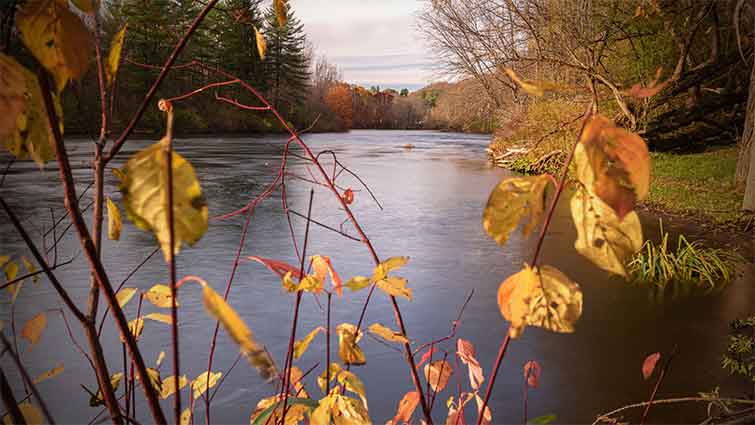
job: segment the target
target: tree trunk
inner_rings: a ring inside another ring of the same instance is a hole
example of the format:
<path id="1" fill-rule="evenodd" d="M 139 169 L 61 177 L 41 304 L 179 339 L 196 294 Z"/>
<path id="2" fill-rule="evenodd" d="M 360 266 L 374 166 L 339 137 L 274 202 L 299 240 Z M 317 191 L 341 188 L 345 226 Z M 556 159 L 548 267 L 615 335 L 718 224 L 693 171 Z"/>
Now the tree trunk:
<path id="1" fill-rule="evenodd" d="M 745 127 L 741 138 L 735 179 L 735 183 L 739 186 L 745 185 L 745 196 L 743 204 L 743 209 L 752 211 L 755 210 L 755 163 L 755 154 L 753 151 L 753 139 L 755 139 L 755 63 L 754 61 L 749 86 L 749 91 L 745 121 Z"/>

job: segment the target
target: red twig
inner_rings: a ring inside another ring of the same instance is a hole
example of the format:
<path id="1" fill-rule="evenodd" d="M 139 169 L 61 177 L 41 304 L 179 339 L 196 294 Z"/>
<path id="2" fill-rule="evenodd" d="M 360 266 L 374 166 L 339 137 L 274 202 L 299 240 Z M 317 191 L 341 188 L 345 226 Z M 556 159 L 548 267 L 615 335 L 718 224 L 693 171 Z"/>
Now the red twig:
<path id="1" fill-rule="evenodd" d="M 243 104 L 235 100 L 227 98 L 222 96 L 216 95 L 215 98 L 217 100 L 225 102 L 235 106 L 241 109 L 255 111 L 266 111 L 271 109 L 267 106 L 252 106 Z"/>
<path id="2" fill-rule="evenodd" d="M 47 422 L 54 425 L 55 421 L 51 415 L 47 406 L 30 377 L 27 371 L 21 363 L 17 353 L 13 350 L 5 336 L 4 333 L 0 332 L 0 341 L 2 341 L 5 351 L 9 353 L 20 373 L 22 378 L 37 401 L 39 407 Z"/>
<path id="3" fill-rule="evenodd" d="M 211 83 L 190 92 L 183 95 L 178 96 L 167 99 L 165 101 L 173 102 L 180 101 L 207 90 L 211 88 L 224 86 L 236 84 L 240 81 L 237 79 L 232 80 L 221 82 Z"/>
<path id="4" fill-rule="evenodd" d="M 643 412 L 641 420 L 641 425 L 645 425 L 650 410 L 662 383 L 670 366 L 671 362 L 676 354 L 679 346 L 675 345 L 671 353 L 666 360 L 660 373 L 652 392 L 649 400 Z"/>

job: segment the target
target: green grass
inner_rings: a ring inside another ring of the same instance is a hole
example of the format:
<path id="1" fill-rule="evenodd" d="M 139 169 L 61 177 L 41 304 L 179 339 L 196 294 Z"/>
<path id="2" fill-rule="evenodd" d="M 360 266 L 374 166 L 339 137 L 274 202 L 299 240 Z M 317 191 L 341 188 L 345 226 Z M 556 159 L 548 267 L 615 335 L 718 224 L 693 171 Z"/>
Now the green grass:
<path id="1" fill-rule="evenodd" d="M 741 208 L 743 193 L 735 189 L 733 182 L 736 167 L 737 151 L 736 147 L 731 147 L 703 153 L 686 154 L 652 153 L 652 177 L 650 193 L 646 204 L 674 214 L 688 215 L 722 224 L 737 222 L 742 217 Z"/>

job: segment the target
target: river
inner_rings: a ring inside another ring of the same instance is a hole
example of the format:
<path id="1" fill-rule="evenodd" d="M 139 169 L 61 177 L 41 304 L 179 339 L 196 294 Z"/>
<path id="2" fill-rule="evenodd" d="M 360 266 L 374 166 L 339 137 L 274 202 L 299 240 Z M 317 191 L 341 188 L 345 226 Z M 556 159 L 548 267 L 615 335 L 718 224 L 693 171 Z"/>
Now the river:
<path id="1" fill-rule="evenodd" d="M 486 136 L 419 131 L 354 131 L 342 134 L 312 134 L 304 137 L 313 150 L 332 149 L 341 161 L 367 182 L 382 206 L 382 211 L 355 179 L 342 174 L 338 182 L 355 190 L 354 212 L 381 257 L 408 255 L 412 259 L 400 274 L 408 278 L 414 300 L 398 299 L 411 340 L 417 345 L 447 335 L 464 299 L 475 290 L 456 334 L 474 343 L 484 373 L 489 375 L 498 345 L 508 329 L 495 301 L 499 282 L 520 269 L 533 250 L 534 239 L 526 240 L 517 232 L 503 249 L 485 234 L 481 225 L 481 212 L 491 190 L 509 172 L 489 166 L 485 154 Z M 574 334 L 555 334 L 531 327 L 509 345 L 491 401 L 495 423 L 522 423 L 523 363 L 535 359 L 543 367 L 539 387 L 529 393 L 529 417 L 555 413 L 558 423 L 590 423 L 598 413 L 648 399 L 653 383 L 642 379 L 641 366 L 646 355 L 658 351 L 669 352 L 676 343 L 679 349 L 658 397 L 694 395 L 720 386 L 732 396 L 747 388 L 719 367 L 731 320 L 753 313 L 755 290 L 749 278 L 740 277 L 719 293 L 654 300 L 648 288 L 631 286 L 598 270 L 573 250 L 575 233 L 566 202 L 562 202 L 547 238 L 541 263 L 557 267 L 581 285 L 584 295 L 584 311 Z M 213 217 L 239 208 L 263 190 L 276 172 L 285 138 L 281 136 L 178 138 L 175 148 L 195 165 Z M 54 415 L 63 423 L 88 423 L 100 410 L 88 407 L 89 396 L 79 385 L 95 388 L 95 378 L 71 343 L 59 314 L 48 313 L 49 323 L 39 344 L 29 351 L 21 341 L 24 362 L 34 376 L 63 361 L 65 373 L 39 385 Z M 289 334 L 294 297 L 282 291 L 279 279 L 259 264 L 245 261 L 239 267 L 229 301 L 281 365 Z M 55 164 L 40 172 L 29 162 L 15 164 L 0 191 L 40 241 L 39 232 L 51 225 L 50 207 L 58 218 L 63 212 Z M 367 365 L 353 369 L 365 381 L 372 421 L 382 424 L 394 415 L 399 398 L 413 386 L 401 354 L 367 336 L 360 342 L 367 355 Z M 203 277 L 220 293 L 225 286 L 239 241 L 243 216 L 211 223 L 209 230 L 196 246 L 182 251 L 178 261 L 178 276 L 193 274 Z M 203 309 L 200 287 L 189 285 L 180 290 L 180 332 L 182 371 L 191 379 L 204 371 L 213 324 Z M 242 361 L 227 378 L 213 402 L 214 423 L 246 423 L 258 400 L 275 391 Z M 278 193 L 256 209 L 243 253 L 297 263 Z M 340 276 L 370 275 L 373 265 L 364 245 L 314 225 L 306 253 L 328 255 Z M 155 248 L 152 236 L 125 222 L 121 241 L 104 241 L 104 263 L 113 282 L 119 282 Z M 37 284 L 26 283 L 15 306 L 17 327 L 42 310 L 58 308 L 58 298 L 44 278 Z M 161 369 L 163 377 L 171 374 L 169 326 L 148 320 L 140 342 L 147 364 L 152 365 L 162 349 L 169 354 Z M 85 306 L 89 277 L 82 254 L 71 264 L 55 271 L 77 303 Z M 316 185 L 312 217 L 337 229 L 345 217 L 328 191 Z M 91 142 L 71 139 L 68 144 L 80 193 L 90 180 Z M 356 322 L 367 292 L 347 292 L 333 303 L 333 323 Z M 167 268 L 158 254 L 136 273 L 125 286 L 146 289 L 167 279 Z M 389 300 L 377 290 L 367 310 L 365 324 L 379 322 L 396 329 Z M 0 215 L 0 255 L 29 254 L 5 215 Z M 312 296 L 304 296 L 298 336 L 324 323 L 324 312 Z M 706 406 L 693 409 L 657 408 L 650 420 L 681 423 L 696 420 Z M 290 208 L 306 213 L 310 184 L 290 177 L 287 181 Z M 214 369 L 227 372 L 239 350 L 221 330 Z M 103 342 L 106 355 L 113 365 L 121 365 L 121 346 L 111 320 L 106 323 Z M 305 370 L 324 359 L 324 338 L 320 334 L 297 364 Z M 59 262 L 78 254 L 78 240 L 70 233 L 60 243 Z M 445 402 L 456 389 L 456 378 L 435 402 L 435 422 L 445 420 Z M 115 164 L 152 142 L 134 139 L 128 142 Z M 11 309 L 8 296 L 3 295 L 0 318 L 8 323 Z M 115 178 L 108 171 L 106 191 L 119 201 Z M 293 226 L 300 245 L 306 221 L 293 216 Z M 6 355 L 1 364 L 13 383 L 20 382 Z M 658 235 L 657 223 L 650 217 L 643 222 L 647 236 Z M 301 177 L 311 178 L 302 161 L 293 161 L 292 170 Z M 126 309 L 128 318 L 135 318 L 137 304 L 133 299 Z M 309 393 L 318 395 L 313 374 L 307 381 Z M 197 423 L 204 423 L 201 403 L 196 412 Z M 86 341 L 73 322 L 75 336 L 82 344 Z M 467 388 L 466 367 L 461 366 L 460 377 Z M 140 409 L 139 419 L 150 422 L 146 409 Z M 144 312 L 159 311 L 145 302 Z M 356 234 L 347 223 L 343 230 Z M 163 401 L 167 413 L 171 402 Z"/>

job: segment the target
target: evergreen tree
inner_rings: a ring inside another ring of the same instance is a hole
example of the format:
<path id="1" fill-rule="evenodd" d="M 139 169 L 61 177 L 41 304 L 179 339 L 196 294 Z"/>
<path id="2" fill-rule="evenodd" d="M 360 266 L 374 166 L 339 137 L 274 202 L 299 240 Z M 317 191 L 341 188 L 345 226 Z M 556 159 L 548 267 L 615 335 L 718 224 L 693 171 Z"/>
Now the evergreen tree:
<path id="1" fill-rule="evenodd" d="M 218 66 L 222 67 L 233 74 L 259 88 L 264 89 L 263 65 L 256 46 L 255 28 L 261 29 L 263 24 L 260 8 L 261 0 L 226 0 L 223 5 L 223 19 L 218 21 L 214 31 L 218 38 L 217 51 Z"/>

